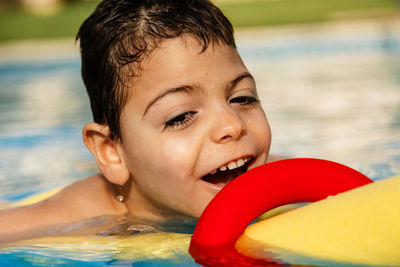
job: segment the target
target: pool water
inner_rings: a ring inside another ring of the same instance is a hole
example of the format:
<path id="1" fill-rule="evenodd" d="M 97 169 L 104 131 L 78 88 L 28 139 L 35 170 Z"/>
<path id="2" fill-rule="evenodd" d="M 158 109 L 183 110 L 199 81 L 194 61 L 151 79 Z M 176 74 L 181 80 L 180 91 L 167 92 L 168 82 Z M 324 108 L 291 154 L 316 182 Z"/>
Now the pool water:
<path id="1" fill-rule="evenodd" d="M 387 178 L 400 172 L 400 22 L 395 20 L 343 22 L 316 26 L 309 25 L 238 31 L 237 36 L 239 51 L 256 80 L 259 93 L 273 132 L 271 153 L 290 157 L 312 157 L 332 160 L 345 164 L 362 172 L 375 180 Z M 33 54 L 28 52 L 15 56 L 11 55 L 0 59 L 0 159 L 0 203 L 14 202 L 24 197 L 53 188 L 67 185 L 97 171 L 94 161 L 81 140 L 81 128 L 91 117 L 88 100 L 80 76 L 80 64 L 77 48 L 67 58 L 60 52 L 53 56 L 43 53 Z M 156 266 L 195 265 L 188 254 L 179 255 L 174 260 L 152 259 L 138 261 L 133 258 L 117 259 L 118 251 L 103 253 L 94 250 L 92 257 L 79 253 L 62 252 L 28 245 L 0 252 L 0 264 L 19 266 L 30 265 L 51 266 L 55 264 L 62 265 L 97 266 L 101 265 Z"/>

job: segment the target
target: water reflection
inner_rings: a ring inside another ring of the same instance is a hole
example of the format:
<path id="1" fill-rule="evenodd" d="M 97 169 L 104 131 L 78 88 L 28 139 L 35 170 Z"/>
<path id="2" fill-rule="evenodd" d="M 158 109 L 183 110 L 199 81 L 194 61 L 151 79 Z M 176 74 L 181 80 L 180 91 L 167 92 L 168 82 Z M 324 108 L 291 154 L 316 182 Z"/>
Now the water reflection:
<path id="1" fill-rule="evenodd" d="M 0 134 L 0 199 L 13 200 L 34 192 L 68 184 L 73 181 L 96 171 L 94 162 L 82 143 L 80 136 L 81 129 L 85 122 L 90 120 L 89 104 L 80 78 L 78 59 L 62 61 L 57 60 L 49 61 L 27 62 L 3 63 L 0 67 L 0 123 L 2 127 Z"/>

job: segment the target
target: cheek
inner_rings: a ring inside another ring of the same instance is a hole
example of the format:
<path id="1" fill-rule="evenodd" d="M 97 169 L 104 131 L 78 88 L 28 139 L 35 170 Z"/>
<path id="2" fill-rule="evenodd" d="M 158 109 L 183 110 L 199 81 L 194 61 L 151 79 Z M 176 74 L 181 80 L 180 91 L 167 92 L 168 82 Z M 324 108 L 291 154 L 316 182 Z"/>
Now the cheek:
<path id="1" fill-rule="evenodd" d="M 163 151 L 162 151 L 164 155 L 169 157 L 174 156 L 182 157 L 186 154 L 188 153 L 189 147 L 187 140 L 182 140 L 179 138 L 175 139 L 171 138 L 168 140 L 167 140 L 164 142 Z"/>
<path id="2" fill-rule="evenodd" d="M 168 203 L 169 206 L 181 205 L 183 196 L 189 197 L 194 187 L 194 183 L 192 166 L 197 158 L 193 152 L 191 144 L 186 139 L 182 140 L 178 138 L 170 138 L 159 137 L 163 142 L 153 142 L 151 146 L 155 153 L 147 153 L 145 158 L 140 159 L 145 164 L 151 161 L 151 166 L 147 165 L 147 167 L 141 168 L 140 172 L 133 169 L 133 173 L 136 177 L 139 186 L 150 198 L 155 199 L 160 203 Z"/>
<path id="3" fill-rule="evenodd" d="M 135 149 L 135 158 L 133 162 L 139 163 L 141 166 L 138 167 L 142 170 L 142 173 L 153 176 L 148 178 L 151 180 L 160 180 L 160 182 L 173 179 L 181 180 L 189 174 L 191 164 L 195 159 L 190 138 L 163 136 L 158 135 L 157 138 L 151 138 L 148 136 L 144 136 L 140 138 L 140 142 L 135 142 L 136 147 L 140 147 L 140 149 Z M 131 172 L 135 173 L 136 172 L 133 167 Z"/>
<path id="4" fill-rule="evenodd" d="M 265 114 L 262 109 L 249 116 L 248 117 L 248 124 L 250 129 L 249 130 L 255 135 L 257 140 L 258 140 L 259 146 L 263 148 L 263 150 L 269 150 L 270 145 L 271 141 L 271 133 L 269 124 Z"/>
<path id="5" fill-rule="evenodd" d="M 180 177 L 185 177 L 191 174 L 191 168 L 197 159 L 193 143 L 194 139 L 190 138 L 177 137 L 175 138 L 165 138 L 169 139 L 164 142 L 160 151 L 162 159 L 167 163 L 165 167 L 170 171 L 176 172 L 173 174 Z"/>

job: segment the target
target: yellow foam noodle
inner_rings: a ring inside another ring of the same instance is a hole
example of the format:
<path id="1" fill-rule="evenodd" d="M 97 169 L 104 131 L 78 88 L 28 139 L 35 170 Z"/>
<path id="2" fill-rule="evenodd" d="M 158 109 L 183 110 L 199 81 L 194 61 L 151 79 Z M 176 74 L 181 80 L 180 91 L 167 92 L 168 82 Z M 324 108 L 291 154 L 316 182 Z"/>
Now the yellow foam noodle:
<path id="1" fill-rule="evenodd" d="M 187 251 L 189 246 L 191 235 L 187 234 L 160 232 L 153 233 L 140 234 L 131 236 L 58 236 L 38 238 L 7 243 L 0 247 L 0 251 L 17 251 L 22 248 L 24 249 L 29 248 L 30 253 L 35 253 L 36 249 L 41 255 L 54 256 L 60 255 L 84 261 L 93 261 L 114 259 L 115 260 L 140 261 L 146 260 L 165 259 L 171 260 L 177 263 L 193 262 Z"/>
<path id="2" fill-rule="evenodd" d="M 236 243 L 237 250 L 245 255 L 257 258 L 271 258 L 271 253 L 285 262 L 300 264 L 314 264 L 325 261 L 354 264 L 385 266 L 400 266 L 400 176 L 379 181 L 326 199 L 276 216 L 249 226 Z"/>

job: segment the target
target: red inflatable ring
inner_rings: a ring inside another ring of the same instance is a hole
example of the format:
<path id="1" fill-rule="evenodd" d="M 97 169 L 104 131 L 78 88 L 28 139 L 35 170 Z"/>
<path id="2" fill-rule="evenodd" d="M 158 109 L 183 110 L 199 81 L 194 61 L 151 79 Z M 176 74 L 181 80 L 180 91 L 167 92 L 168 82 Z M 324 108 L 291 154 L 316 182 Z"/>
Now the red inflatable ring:
<path id="1" fill-rule="evenodd" d="M 245 229 L 256 217 L 273 208 L 287 204 L 303 202 L 314 202 L 339 193 L 344 192 L 369 183 L 374 182 L 359 172 L 346 166 L 326 160 L 301 158 L 283 160 L 269 163 L 251 170 L 237 178 L 225 187 L 208 205 L 197 223 L 191 242 L 189 252 L 198 263 L 221 267 L 221 262 L 227 262 L 227 257 L 237 258 L 234 249 L 234 244 Z M 253 262 L 248 262 L 249 266 L 258 265 Z M 206 264 L 212 261 L 216 264 Z"/>

